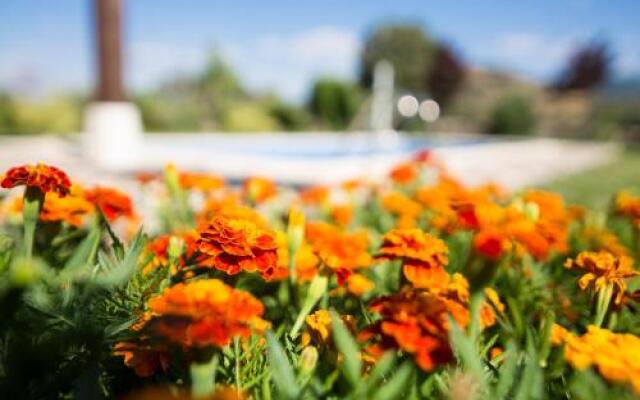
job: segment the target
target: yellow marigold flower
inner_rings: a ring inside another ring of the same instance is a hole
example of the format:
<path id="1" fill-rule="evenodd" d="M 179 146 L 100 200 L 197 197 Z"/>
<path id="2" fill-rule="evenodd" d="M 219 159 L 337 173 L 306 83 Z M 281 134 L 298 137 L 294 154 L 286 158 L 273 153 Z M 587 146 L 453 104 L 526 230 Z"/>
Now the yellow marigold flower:
<path id="1" fill-rule="evenodd" d="M 565 344 L 565 358 L 574 368 L 585 369 L 594 366 L 605 379 L 614 382 L 631 384 L 636 394 L 640 394 L 640 362 L 640 337 L 630 334 L 619 334 L 592 325 L 587 328 L 587 333 L 581 336 L 577 336 L 567 332 L 564 328 L 554 326 L 556 333 L 552 330 L 552 344 Z"/>
<path id="2" fill-rule="evenodd" d="M 215 346 L 222 347 L 228 345 L 235 336 L 248 337 L 252 331 L 262 332 L 269 324 L 261 318 L 264 311 L 263 304 L 249 293 L 244 291 L 231 288 L 218 279 L 208 279 L 185 283 L 180 283 L 164 290 L 164 292 L 148 301 L 149 309 L 153 314 L 144 327 L 176 344 L 191 347 Z"/>
<path id="3" fill-rule="evenodd" d="M 374 283 L 363 275 L 359 274 L 351 274 L 347 279 L 347 290 L 354 295 L 360 297 L 366 293 L 370 291 L 375 287 Z"/>
<path id="4" fill-rule="evenodd" d="M 305 321 L 308 329 L 303 334 L 301 339 L 303 347 L 312 343 L 320 347 L 325 345 L 330 342 L 332 330 L 331 314 L 328 310 L 320 309 L 306 317 Z M 352 315 L 342 315 L 341 319 L 349 330 L 353 332 L 355 331 L 355 321 Z"/>
<path id="5" fill-rule="evenodd" d="M 586 272 L 578 281 L 579 286 L 583 291 L 593 283 L 595 292 L 603 290 L 610 285 L 617 289 L 616 303 L 619 304 L 627 287 L 626 280 L 639 274 L 633 267 L 633 261 L 630 257 L 624 256 L 617 256 L 605 251 L 599 252 L 581 252 L 576 259 L 568 259 L 565 263 L 565 267 L 569 269 L 577 268 Z"/>

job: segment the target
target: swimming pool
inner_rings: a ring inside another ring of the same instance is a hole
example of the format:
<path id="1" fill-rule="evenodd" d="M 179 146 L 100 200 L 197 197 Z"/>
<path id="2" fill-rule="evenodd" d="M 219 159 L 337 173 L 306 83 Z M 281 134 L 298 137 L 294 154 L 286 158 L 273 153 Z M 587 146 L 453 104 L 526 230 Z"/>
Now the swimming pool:
<path id="1" fill-rule="evenodd" d="M 421 150 L 452 146 L 467 146 L 487 142 L 487 138 L 468 137 L 424 136 L 390 133 L 379 134 L 369 133 L 326 133 L 285 133 L 275 134 L 271 133 L 205 134 L 200 135 L 188 134 L 183 135 L 177 134 L 168 135 L 160 134 L 147 135 L 148 141 L 155 147 L 160 146 L 168 148 L 177 153 L 188 152 L 192 153 L 227 154 L 238 154 L 290 159 L 319 159 L 406 154 L 414 153 Z"/>

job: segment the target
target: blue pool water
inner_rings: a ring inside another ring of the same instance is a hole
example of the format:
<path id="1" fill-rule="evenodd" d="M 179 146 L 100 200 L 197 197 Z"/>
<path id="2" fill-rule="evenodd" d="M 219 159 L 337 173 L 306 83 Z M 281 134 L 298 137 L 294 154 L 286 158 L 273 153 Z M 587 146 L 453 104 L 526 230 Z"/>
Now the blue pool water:
<path id="1" fill-rule="evenodd" d="M 293 133 L 276 135 L 262 134 L 232 134 L 197 136 L 192 136 L 172 141 L 170 145 L 173 150 L 186 150 L 209 153 L 242 154 L 250 154 L 281 158 L 333 158 L 376 155 L 414 153 L 421 150 L 434 149 L 445 146 L 468 146 L 486 142 L 486 139 L 469 137 L 461 138 L 439 138 L 402 135 L 390 137 L 378 137 L 372 134 L 334 134 L 330 133 L 302 134 Z"/>

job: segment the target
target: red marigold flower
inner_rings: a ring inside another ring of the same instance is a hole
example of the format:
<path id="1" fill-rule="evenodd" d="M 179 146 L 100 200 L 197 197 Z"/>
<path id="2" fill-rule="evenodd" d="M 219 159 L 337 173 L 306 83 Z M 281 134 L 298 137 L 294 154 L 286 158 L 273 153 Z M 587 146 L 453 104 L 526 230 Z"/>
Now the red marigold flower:
<path id="1" fill-rule="evenodd" d="M 43 164 L 37 164 L 35 165 L 26 165 L 12 168 L 8 170 L 0 183 L 0 186 L 4 188 L 11 188 L 22 185 L 33 187 L 38 187 L 43 193 L 53 192 L 57 193 L 61 198 L 65 196 L 70 192 L 71 182 L 65 172 L 55 167 Z"/>
<path id="2" fill-rule="evenodd" d="M 491 229 L 485 229 L 476 234 L 473 241 L 474 247 L 477 252 L 489 259 L 493 260 L 497 260 L 502 257 L 502 256 L 509 247 L 509 243 L 507 238 L 497 230 Z"/>
<path id="3" fill-rule="evenodd" d="M 123 356 L 125 365 L 134 369 L 137 376 L 145 378 L 152 376 L 159 370 L 168 371 L 169 369 L 170 360 L 168 351 L 147 345 L 140 344 L 133 342 L 117 342 L 114 347 L 114 355 L 119 356 Z"/>
<path id="4" fill-rule="evenodd" d="M 377 338 L 365 350 L 374 357 L 378 357 L 386 351 L 393 349 L 399 349 L 414 355 L 417 365 L 424 370 L 429 371 L 439 365 L 448 363 L 453 360 L 453 355 L 448 339 L 449 324 L 448 319 L 450 315 L 461 327 L 465 327 L 469 321 L 469 313 L 466 307 L 460 303 L 427 291 L 411 288 L 406 288 L 397 293 L 374 300 L 371 307 L 372 311 L 377 312 L 382 317 L 379 321 L 365 329 L 358 337 L 362 340 Z"/>
<path id="5" fill-rule="evenodd" d="M 247 292 L 231 288 L 218 279 L 207 279 L 186 283 L 181 283 L 165 289 L 163 293 L 151 299 L 148 304 L 153 315 L 146 324 L 145 328 L 156 334 L 164 337 L 176 344 L 189 347 L 203 347 L 210 346 L 223 347 L 229 344 L 234 336 L 248 337 L 252 331 L 262 332 L 268 327 L 268 323 L 261 318 L 265 308 L 260 301 Z"/>
<path id="6" fill-rule="evenodd" d="M 277 251 L 278 247 L 276 233 L 270 230 L 259 226 L 253 221 L 244 219 L 234 219 L 223 217 L 216 217 L 208 224 L 199 229 L 200 237 L 197 242 L 198 248 L 201 253 L 211 256 L 201 265 L 213 267 L 233 276 L 241 271 L 258 272 L 266 279 L 272 278 L 278 265 Z"/>
<path id="7" fill-rule="evenodd" d="M 103 187 L 96 187 L 85 192 L 85 198 L 101 210 L 106 218 L 111 222 L 121 216 L 128 218 L 134 218 L 134 212 L 131 198 L 126 194 L 116 189 Z"/>

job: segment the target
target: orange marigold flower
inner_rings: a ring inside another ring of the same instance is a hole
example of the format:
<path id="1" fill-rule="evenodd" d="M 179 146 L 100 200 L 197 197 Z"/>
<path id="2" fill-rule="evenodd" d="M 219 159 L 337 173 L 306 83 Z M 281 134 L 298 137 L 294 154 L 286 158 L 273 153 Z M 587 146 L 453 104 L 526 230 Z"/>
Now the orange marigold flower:
<path id="1" fill-rule="evenodd" d="M 414 163 L 410 162 L 406 162 L 398 165 L 394 167 L 391 171 L 389 175 L 393 181 L 399 184 L 408 184 L 413 182 L 417 179 L 419 171 L 417 167 Z"/>
<path id="2" fill-rule="evenodd" d="M 134 218 L 135 215 L 131 198 L 126 194 L 116 189 L 104 187 L 97 187 L 85 191 L 84 194 L 85 198 L 101 210 L 104 215 L 109 221 L 113 221 L 119 217 Z"/>
<path id="3" fill-rule="evenodd" d="M 345 232 L 332 225 L 321 222 L 308 222 L 306 229 L 306 236 L 309 243 L 322 262 L 328 267 L 336 272 L 343 274 L 339 280 L 341 284 L 354 269 L 367 267 L 372 263 L 372 256 L 368 253 L 369 239 L 367 233 L 362 231 L 353 233 Z"/>
<path id="4" fill-rule="evenodd" d="M 362 296 L 373 289 L 376 285 L 374 283 L 362 274 L 351 274 L 347 279 L 346 286 L 347 284 L 347 290 L 352 294 L 358 297 Z"/>
<path id="5" fill-rule="evenodd" d="M 144 327 L 178 345 L 199 347 L 210 346 L 223 347 L 229 344 L 234 336 L 248 337 L 252 331 L 262 332 L 268 326 L 267 322 L 261 319 L 264 309 L 262 303 L 248 292 L 231 288 L 218 279 L 208 279 L 185 283 L 180 283 L 166 289 L 159 295 L 151 299 L 148 304 L 153 316 Z"/>
<path id="6" fill-rule="evenodd" d="M 192 189 L 206 192 L 224 187 L 224 179 L 217 175 L 205 173 L 191 172 L 181 172 L 179 175 L 179 179 L 180 185 L 186 189 Z"/>
<path id="7" fill-rule="evenodd" d="M 382 205 L 385 210 L 393 214 L 401 216 L 416 217 L 421 213 L 422 209 L 421 205 L 404 194 L 397 191 L 393 191 L 387 193 L 382 196 Z"/>
<path id="8" fill-rule="evenodd" d="M 324 203 L 329 197 L 330 191 L 328 187 L 324 186 L 314 186 L 304 189 L 299 193 L 300 199 L 304 204 L 313 205 L 320 205 Z"/>
<path id="9" fill-rule="evenodd" d="M 347 226 L 352 221 L 354 212 L 352 205 L 348 204 L 341 204 L 337 205 L 333 205 L 331 208 L 331 215 L 333 220 L 337 224 L 341 226 Z"/>
<path id="10" fill-rule="evenodd" d="M 197 241 L 200 235 L 195 231 L 188 231 L 186 232 L 177 232 L 173 234 L 160 235 L 148 243 L 146 247 L 147 254 L 152 253 L 153 257 L 147 265 L 143 268 L 143 273 L 148 273 L 161 266 L 166 266 L 169 260 L 169 246 L 172 238 L 179 239 L 182 243 L 182 252 L 177 258 L 177 265 L 172 265 L 172 273 L 176 273 L 179 268 L 186 266 L 188 262 L 195 264 L 206 262 L 208 256 L 198 252 L 198 246 Z"/>
<path id="11" fill-rule="evenodd" d="M 233 219 L 237 219 L 250 220 L 260 226 L 266 226 L 267 222 L 265 218 L 254 209 L 240 204 L 240 198 L 235 194 L 224 191 L 221 193 L 216 193 L 207 199 L 201 212 L 198 213 L 198 221 L 205 223 L 209 221 L 214 217 L 221 216 Z"/>
<path id="12" fill-rule="evenodd" d="M 371 307 L 372 311 L 380 314 L 381 319 L 363 331 L 358 337 L 362 340 L 375 338 L 373 343 L 368 346 L 366 350 L 371 356 L 378 357 L 388 350 L 400 349 L 408 353 L 413 354 L 419 367 L 427 371 L 433 370 L 436 366 L 447 363 L 453 360 L 453 355 L 448 339 L 449 323 L 448 319 L 450 315 L 461 327 L 465 327 L 469 321 L 469 314 L 467 309 L 461 304 L 429 292 L 412 288 L 406 288 L 397 293 L 374 300 Z"/>
<path id="13" fill-rule="evenodd" d="M 65 172 L 55 167 L 43 164 L 38 164 L 34 165 L 27 165 L 11 168 L 5 174 L 0 184 L 4 188 L 11 188 L 22 185 L 33 187 L 38 187 L 43 193 L 53 192 L 57 193 L 60 197 L 66 196 L 70 191 L 71 183 Z"/>
<path id="14" fill-rule="evenodd" d="M 383 237 L 383 242 L 379 251 L 377 258 L 382 259 L 398 259 L 403 260 L 403 272 L 407 280 L 417 287 L 428 288 L 447 284 L 449 276 L 444 267 L 448 262 L 448 248 L 443 241 L 419 229 L 395 229 L 386 233 Z"/>
<path id="15" fill-rule="evenodd" d="M 56 194 L 46 197 L 40 214 L 40 220 L 47 222 L 65 222 L 78 228 L 83 224 L 86 217 L 95 211 L 93 204 L 80 196 L 73 195 L 62 197 Z"/>
<path id="16" fill-rule="evenodd" d="M 594 250 L 598 251 L 601 250 L 609 252 L 617 256 L 629 256 L 630 252 L 615 234 L 606 228 L 588 225 L 578 232 L 577 236 L 581 239 L 585 241 L 590 250 Z"/>
<path id="17" fill-rule="evenodd" d="M 400 259 L 408 263 L 415 264 L 425 264 L 432 267 L 441 266 L 445 266 L 448 262 L 448 249 L 444 241 L 429 234 L 419 229 L 394 229 L 383 235 L 383 242 L 379 250 L 378 258 L 389 259 Z"/>
<path id="18" fill-rule="evenodd" d="M 605 289 L 606 287 L 611 286 L 617 289 L 616 303 L 619 304 L 623 297 L 627 287 L 626 280 L 640 274 L 633 267 L 633 259 L 626 256 L 616 256 L 606 251 L 594 252 L 585 251 L 578 254 L 577 259 L 568 259 L 565 263 L 565 267 L 569 269 L 575 268 L 586 272 L 579 280 L 578 285 L 583 291 L 593 283 L 594 291 L 600 291 Z"/>
<path id="19" fill-rule="evenodd" d="M 278 265 L 277 254 L 278 245 L 275 232 L 265 228 L 260 227 L 251 220 L 233 219 L 222 217 L 216 217 L 210 223 L 199 228 L 198 248 L 201 253 L 211 256 L 202 265 L 216 268 L 233 276 L 243 270 L 249 272 L 258 272 L 266 279 L 272 279 Z"/>
<path id="20" fill-rule="evenodd" d="M 158 370 L 169 371 L 170 357 L 168 351 L 159 349 L 160 348 L 133 342 L 117 342 L 114 347 L 114 355 L 119 356 L 123 356 L 125 365 L 134 369 L 137 376 L 145 378 L 153 376 Z"/>
<path id="21" fill-rule="evenodd" d="M 298 280 L 304 282 L 309 281 L 315 277 L 318 272 L 319 259 L 307 242 L 302 242 L 296 253 L 295 264 L 296 276 Z M 287 277 L 290 259 L 289 246 L 287 235 L 283 232 L 278 232 L 277 238 L 278 242 L 278 252 L 277 250 L 279 268 L 277 270 L 282 277 Z"/>
<path id="22" fill-rule="evenodd" d="M 615 200 L 615 210 L 617 214 L 625 216 L 631 219 L 634 224 L 640 229 L 640 196 L 636 197 L 633 196 L 629 193 L 624 191 L 617 194 Z"/>
<path id="23" fill-rule="evenodd" d="M 243 187 L 245 195 L 250 199 L 258 203 L 268 200 L 270 198 L 275 196 L 278 192 L 277 187 L 272 181 L 266 178 L 260 177 L 252 177 L 245 180 Z"/>

